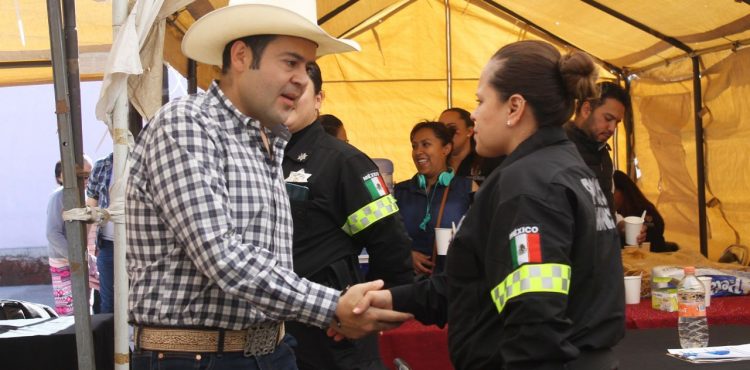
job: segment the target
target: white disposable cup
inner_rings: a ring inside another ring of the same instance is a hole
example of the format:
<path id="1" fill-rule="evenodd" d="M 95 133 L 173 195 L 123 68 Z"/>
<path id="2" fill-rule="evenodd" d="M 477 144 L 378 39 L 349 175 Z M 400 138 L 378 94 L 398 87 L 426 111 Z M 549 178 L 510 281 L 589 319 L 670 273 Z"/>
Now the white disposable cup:
<path id="1" fill-rule="evenodd" d="M 452 228 L 435 228 L 435 235 L 437 247 L 437 254 L 441 256 L 447 255 L 448 248 L 450 244 L 452 237 Z"/>
<path id="2" fill-rule="evenodd" d="M 641 275 L 635 276 L 624 276 L 625 294 L 625 298 L 626 304 L 639 304 L 641 296 Z"/>
<path id="3" fill-rule="evenodd" d="M 712 277 L 710 276 L 699 276 L 698 278 L 703 284 L 706 292 L 705 297 L 705 307 L 709 307 L 710 305 L 710 300 L 712 291 L 711 287 Z"/>
<path id="4" fill-rule="evenodd" d="M 634 216 L 629 216 L 624 218 L 625 226 L 625 239 L 626 245 L 633 245 L 637 246 L 638 244 L 637 238 L 641 231 L 643 223 L 643 221 L 640 217 Z"/>

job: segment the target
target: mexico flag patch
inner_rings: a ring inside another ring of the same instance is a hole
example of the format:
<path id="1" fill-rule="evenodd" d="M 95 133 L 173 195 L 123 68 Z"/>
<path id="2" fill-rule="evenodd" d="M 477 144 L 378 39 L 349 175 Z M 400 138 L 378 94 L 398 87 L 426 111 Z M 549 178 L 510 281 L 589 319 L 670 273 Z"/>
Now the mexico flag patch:
<path id="1" fill-rule="evenodd" d="M 371 197 L 372 201 L 378 199 L 385 195 L 390 194 L 387 187 L 379 172 L 375 171 L 363 176 L 363 180 L 366 188 Z"/>
<path id="2" fill-rule="evenodd" d="M 509 235 L 511 252 L 514 269 L 526 263 L 542 263 L 539 228 L 538 226 L 524 226 L 516 229 Z"/>

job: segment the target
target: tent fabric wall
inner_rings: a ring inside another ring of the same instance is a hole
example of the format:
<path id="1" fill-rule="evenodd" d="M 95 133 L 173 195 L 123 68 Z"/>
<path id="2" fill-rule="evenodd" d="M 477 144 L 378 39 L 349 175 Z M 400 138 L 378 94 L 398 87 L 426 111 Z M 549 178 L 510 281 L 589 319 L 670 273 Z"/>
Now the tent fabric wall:
<path id="1" fill-rule="evenodd" d="M 666 219 L 666 238 L 677 242 L 684 248 L 698 250 L 697 228 L 698 230 L 697 210 L 695 138 L 692 80 L 685 80 L 685 65 L 669 70 L 656 71 L 632 82 L 632 90 L 636 127 L 635 150 L 643 175 L 639 180 L 639 186 L 656 205 Z M 706 199 L 710 206 L 707 211 L 709 244 L 709 258 L 718 259 L 724 249 L 730 245 L 748 241 L 736 240 L 733 228 L 742 236 L 750 234 L 750 194 L 745 190 L 750 180 L 750 155 L 747 151 L 750 140 L 750 121 L 746 120 L 750 112 L 750 103 L 746 98 L 750 93 L 750 48 L 735 52 L 723 52 L 716 55 L 705 55 L 702 59 L 705 66 L 702 81 L 704 112 L 703 118 L 706 177 Z M 691 64 L 686 59 L 683 64 Z"/>

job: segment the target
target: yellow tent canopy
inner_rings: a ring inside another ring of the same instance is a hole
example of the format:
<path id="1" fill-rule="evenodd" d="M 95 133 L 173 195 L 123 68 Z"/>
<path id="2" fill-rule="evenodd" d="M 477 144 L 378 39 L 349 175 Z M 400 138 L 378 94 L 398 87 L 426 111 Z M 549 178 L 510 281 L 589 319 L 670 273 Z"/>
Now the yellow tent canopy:
<path id="1" fill-rule="evenodd" d="M 600 62 L 603 74 L 628 84 L 633 98 L 633 152 L 640 175 L 639 186 L 661 211 L 667 223 L 667 239 L 677 241 L 683 248 L 698 249 L 698 196 L 694 114 L 692 57 L 699 57 L 701 74 L 704 164 L 709 233 L 709 257 L 715 260 L 726 247 L 750 232 L 750 196 L 743 185 L 750 182 L 750 162 L 747 151 L 750 129 L 750 47 L 750 1 L 682 1 L 552 0 L 474 1 L 452 0 L 318 0 L 319 24 L 333 35 L 353 38 L 363 46 L 363 52 L 322 57 L 319 62 L 324 73 L 326 100 L 322 111 L 337 115 L 345 123 L 351 142 L 371 156 L 390 158 L 396 163 L 394 178 L 403 181 L 414 173 L 407 133 L 417 121 L 436 118 L 448 105 L 473 110 L 476 84 L 481 67 L 500 46 L 520 39 L 545 39 L 564 49 L 577 48 L 588 52 Z M 52 76 L 46 67 L 37 67 L 49 59 L 49 45 L 43 1 L 19 0 L 0 3 L 0 12 L 23 22 L 6 21 L 0 27 L 0 85 L 49 82 Z M 109 2 L 77 1 L 82 77 L 97 77 L 96 71 L 83 70 L 85 57 L 105 51 L 111 40 Z M 188 63 L 178 50 L 181 37 L 193 21 L 213 9 L 226 5 L 226 0 L 198 0 L 168 18 L 164 50 L 165 61 L 184 73 Z M 616 160 L 622 170 L 628 166 L 622 124 L 616 146 Z M 215 76 L 212 67 L 198 65 L 198 82 L 204 88 Z"/>

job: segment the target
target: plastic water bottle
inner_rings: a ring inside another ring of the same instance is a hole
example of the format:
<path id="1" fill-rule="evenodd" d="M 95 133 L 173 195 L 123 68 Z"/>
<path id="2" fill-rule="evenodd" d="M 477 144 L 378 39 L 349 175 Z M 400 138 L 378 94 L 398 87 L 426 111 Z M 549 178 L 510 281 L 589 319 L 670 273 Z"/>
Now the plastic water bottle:
<path id="1" fill-rule="evenodd" d="M 709 333 L 705 307 L 705 290 L 704 285 L 699 281 L 695 275 L 695 267 L 689 266 L 684 268 L 684 277 L 680 282 L 677 289 L 678 301 L 678 329 L 681 348 L 687 348 L 706 347 L 708 343 Z"/>

